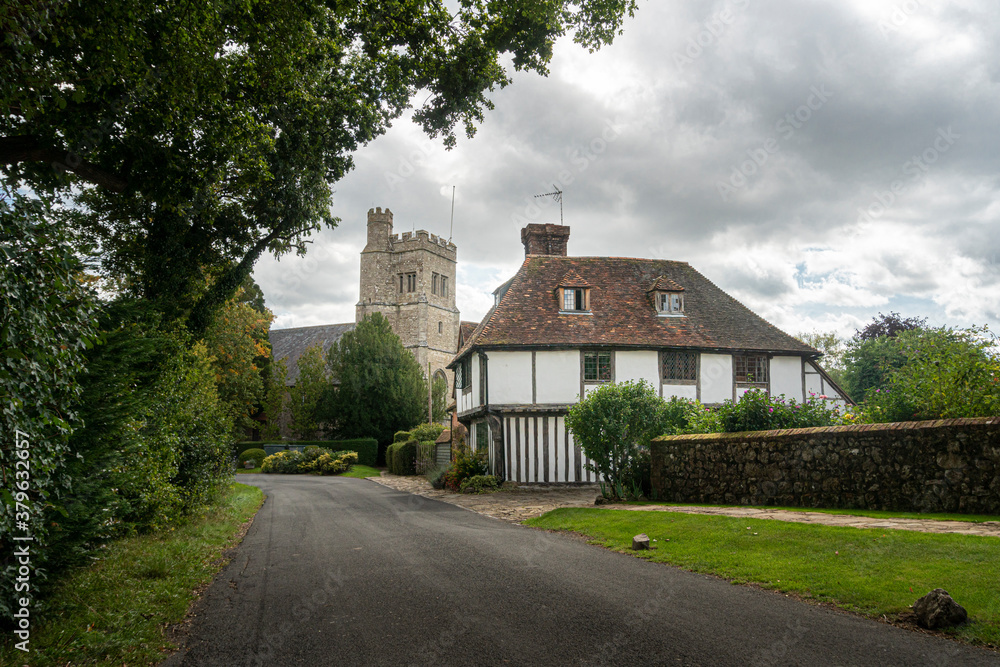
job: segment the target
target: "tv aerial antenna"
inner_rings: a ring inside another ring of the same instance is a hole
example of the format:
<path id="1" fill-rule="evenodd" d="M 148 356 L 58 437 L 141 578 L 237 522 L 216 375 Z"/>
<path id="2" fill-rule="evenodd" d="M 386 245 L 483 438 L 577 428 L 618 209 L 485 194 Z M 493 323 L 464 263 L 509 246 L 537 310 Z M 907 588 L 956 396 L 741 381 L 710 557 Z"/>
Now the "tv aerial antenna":
<path id="1" fill-rule="evenodd" d="M 534 198 L 553 197 L 554 201 L 558 202 L 560 206 L 560 225 L 563 225 L 563 191 L 559 190 L 557 186 L 553 183 L 554 192 L 547 193 L 543 194 L 535 195 Z"/>

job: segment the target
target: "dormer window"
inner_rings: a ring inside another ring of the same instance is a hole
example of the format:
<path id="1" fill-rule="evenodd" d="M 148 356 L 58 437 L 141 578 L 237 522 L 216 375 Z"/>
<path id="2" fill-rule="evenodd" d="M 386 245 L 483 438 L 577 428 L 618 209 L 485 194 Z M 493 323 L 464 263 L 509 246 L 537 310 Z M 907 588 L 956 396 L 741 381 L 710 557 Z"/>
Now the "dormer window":
<path id="1" fill-rule="evenodd" d="M 564 276 L 557 288 L 557 297 L 561 313 L 590 313 L 590 285 L 581 277 L 572 271 Z"/>
<path id="2" fill-rule="evenodd" d="M 664 317 L 684 317 L 684 288 L 672 280 L 661 276 L 652 285 L 647 292 L 652 298 L 653 304 L 658 314 Z"/>

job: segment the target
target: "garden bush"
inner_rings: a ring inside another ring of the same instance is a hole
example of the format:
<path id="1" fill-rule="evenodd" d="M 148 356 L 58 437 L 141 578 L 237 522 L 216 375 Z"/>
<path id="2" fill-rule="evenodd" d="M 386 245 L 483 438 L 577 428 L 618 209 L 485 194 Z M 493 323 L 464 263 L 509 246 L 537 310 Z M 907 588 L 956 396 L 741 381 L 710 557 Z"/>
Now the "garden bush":
<path id="1" fill-rule="evenodd" d="M 356 439 L 334 440 L 326 442 L 325 446 L 332 450 L 352 451 L 356 453 L 358 457 L 357 464 L 375 467 L 377 463 L 378 451 L 378 443 L 376 439 L 372 438 L 358 438 Z"/>
<path id="2" fill-rule="evenodd" d="M 485 475 L 489 472 L 486 451 L 473 451 L 462 442 L 457 448 L 454 460 L 443 476 L 444 486 L 453 491 L 460 491 L 462 482 L 471 477 Z"/>
<path id="3" fill-rule="evenodd" d="M 396 443 L 388 448 L 393 451 L 389 465 L 389 469 L 392 474 L 404 476 L 412 475 L 416 474 L 415 466 L 418 444 L 416 440 L 409 440 L 402 443 Z M 387 450 L 387 460 L 389 456 Z"/>
<path id="4" fill-rule="evenodd" d="M 424 474 L 425 478 L 429 481 L 434 489 L 441 490 L 445 488 L 445 476 L 449 468 L 446 466 L 439 466 L 428 471 Z"/>
<path id="5" fill-rule="evenodd" d="M 408 431 L 397 431 L 394 435 L 393 443 L 397 443 L 404 442 L 411 439 L 411 433 Z"/>
<path id="6" fill-rule="evenodd" d="M 410 439 L 415 439 L 419 441 L 435 441 L 440 434 L 444 431 L 446 427 L 439 423 L 427 423 L 414 427 L 410 432 Z"/>
<path id="7" fill-rule="evenodd" d="M 242 452 L 237 459 L 237 463 L 239 467 L 243 467 L 244 462 L 251 460 L 255 463 L 255 468 L 260 468 L 267 453 L 263 449 L 257 448 L 250 448 Z"/>
<path id="8" fill-rule="evenodd" d="M 294 474 L 299 473 L 299 465 L 303 462 L 304 454 L 297 450 L 287 450 L 285 451 L 280 451 L 265 458 L 262 463 L 261 470 L 264 473 L 271 473 Z"/>
<path id="9" fill-rule="evenodd" d="M 761 431 L 765 430 L 829 426 L 841 423 L 840 409 L 828 402 L 825 397 L 813 395 L 803 403 L 798 403 L 793 399 L 786 399 L 783 395 L 776 397 L 769 396 L 764 390 L 755 389 L 748 391 L 735 402 L 725 401 L 717 410 L 722 430 L 726 432 Z"/>
<path id="10" fill-rule="evenodd" d="M 467 478 L 460 483 L 460 491 L 463 493 L 490 493 L 499 490 L 500 486 L 500 481 L 497 476 L 489 475 L 477 475 Z"/>
<path id="11" fill-rule="evenodd" d="M 570 409 L 565 421 L 575 439 L 592 463 L 587 464 L 588 469 L 598 473 L 602 482 L 602 494 L 617 498 L 641 498 L 644 480 L 648 478 L 648 456 L 640 456 L 640 451 L 647 451 L 650 440 L 686 423 L 688 411 L 684 404 L 677 401 L 667 402 L 662 399 L 648 382 L 643 380 L 602 385 Z"/>

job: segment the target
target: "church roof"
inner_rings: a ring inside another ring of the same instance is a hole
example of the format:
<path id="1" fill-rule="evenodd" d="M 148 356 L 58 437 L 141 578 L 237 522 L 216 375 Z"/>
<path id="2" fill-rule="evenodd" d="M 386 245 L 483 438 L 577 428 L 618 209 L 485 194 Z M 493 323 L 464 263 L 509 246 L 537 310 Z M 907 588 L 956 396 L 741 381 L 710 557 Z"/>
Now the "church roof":
<path id="1" fill-rule="evenodd" d="M 818 351 L 774 327 L 730 296 L 685 262 L 667 260 L 606 257 L 576 257 L 528 255 L 501 298 L 470 336 L 465 337 L 455 360 L 467 355 L 472 348 L 582 347 L 586 346 L 635 347 L 643 348 L 682 347 L 704 350 L 754 350 L 818 356 Z M 555 290 L 567 275 L 573 275 L 590 286 L 589 313 L 561 313 Z M 683 317 L 664 317 L 657 312 L 648 294 L 651 285 L 685 292 Z"/>
<path id="2" fill-rule="evenodd" d="M 326 325 L 273 330 L 268 333 L 272 349 L 272 356 L 275 361 L 282 359 L 286 359 L 287 375 L 286 386 L 294 386 L 299 376 L 297 361 L 305 350 L 318 344 L 322 346 L 324 353 L 347 332 L 353 330 L 357 324 L 351 323 Z"/>

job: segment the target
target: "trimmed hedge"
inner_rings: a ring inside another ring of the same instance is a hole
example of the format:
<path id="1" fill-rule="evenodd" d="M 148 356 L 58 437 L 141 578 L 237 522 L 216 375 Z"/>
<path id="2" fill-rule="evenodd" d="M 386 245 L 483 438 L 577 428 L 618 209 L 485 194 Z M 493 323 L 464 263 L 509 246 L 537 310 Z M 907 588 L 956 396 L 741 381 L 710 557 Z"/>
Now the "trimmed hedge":
<path id="1" fill-rule="evenodd" d="M 416 474 L 415 467 L 418 443 L 415 439 L 400 443 L 395 443 L 387 449 L 387 462 L 390 472 L 396 475 L 407 476 Z"/>
<path id="2" fill-rule="evenodd" d="M 411 439 L 411 435 L 409 431 L 397 431 L 394 435 L 393 444 L 398 443 L 405 442 Z"/>
<path id="3" fill-rule="evenodd" d="M 239 456 L 237 462 L 239 467 L 242 468 L 244 463 L 249 460 L 255 461 L 255 468 L 260 468 L 264 459 L 267 455 L 263 449 L 257 448 L 251 448 L 242 452 Z"/>
<path id="4" fill-rule="evenodd" d="M 335 440 L 324 443 L 323 445 L 333 450 L 343 450 L 356 452 L 358 455 L 358 464 L 368 466 L 375 467 L 377 463 L 378 451 L 378 441 L 374 438 L 359 438 L 357 439 Z"/>
<path id="5" fill-rule="evenodd" d="M 353 451 L 358 453 L 358 464 L 375 467 L 377 463 L 378 447 L 377 441 L 373 438 L 356 439 L 321 441 L 246 441 L 237 443 L 237 449 L 241 452 L 249 448 L 261 448 L 268 455 L 287 450 L 303 451 L 307 448 L 313 446 L 334 451 Z"/>

